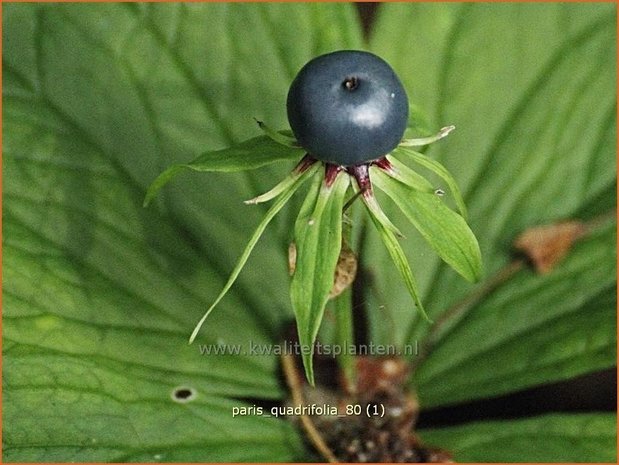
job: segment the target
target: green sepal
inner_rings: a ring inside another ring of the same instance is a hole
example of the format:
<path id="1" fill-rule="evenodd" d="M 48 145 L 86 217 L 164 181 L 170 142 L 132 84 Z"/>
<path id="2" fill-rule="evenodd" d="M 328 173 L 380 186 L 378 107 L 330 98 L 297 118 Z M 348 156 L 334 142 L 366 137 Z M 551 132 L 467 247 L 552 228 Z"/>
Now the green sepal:
<path id="1" fill-rule="evenodd" d="M 314 161 L 307 162 L 305 157 L 297 166 L 297 167 L 293 170 L 280 182 L 268 191 L 254 198 L 244 201 L 244 203 L 249 205 L 254 204 L 263 203 L 273 199 L 279 195 L 295 183 L 298 178 L 303 175 L 305 169 L 307 169 Z"/>
<path id="2" fill-rule="evenodd" d="M 388 172 L 391 176 L 414 189 L 424 192 L 433 193 L 435 190 L 434 186 L 424 177 L 413 170 L 400 161 L 392 157 L 389 157 L 389 161 L 392 167 Z"/>
<path id="3" fill-rule="evenodd" d="M 220 150 L 206 152 L 199 156 L 189 163 L 174 164 L 161 173 L 152 183 L 147 190 L 143 204 L 147 207 L 158 191 L 180 173 L 186 170 L 191 170 L 201 172 L 234 172 L 255 169 L 275 162 L 289 160 L 299 160 L 304 153 L 303 149 L 289 147 L 275 141 L 267 135 L 263 135 L 245 141 L 233 146 Z"/>
<path id="4" fill-rule="evenodd" d="M 399 146 L 402 147 L 415 147 L 428 145 L 438 141 L 449 135 L 456 127 L 452 125 L 445 127 L 441 128 L 439 132 L 433 135 L 425 137 L 407 138 L 402 140 Z"/>
<path id="5" fill-rule="evenodd" d="M 271 128 L 265 123 L 257 119 L 255 119 L 258 125 L 263 132 L 274 141 L 278 143 L 287 147 L 294 148 L 301 148 L 298 142 L 292 135 L 292 131 L 287 130 L 281 131 L 277 131 Z"/>
<path id="6" fill-rule="evenodd" d="M 384 212 L 380 206 L 372 192 L 369 193 L 365 192 L 360 194 L 366 207 L 371 214 L 377 217 L 381 224 L 382 224 L 391 232 L 396 236 L 403 238 L 404 236 L 399 230 L 391 221 Z M 355 191 L 359 192 L 358 188 L 355 185 Z"/>
<path id="7" fill-rule="evenodd" d="M 416 163 L 431 171 L 446 182 L 452 194 L 457 207 L 463 218 L 466 219 L 468 214 L 461 192 L 455 180 L 451 174 L 442 164 L 426 155 L 408 148 L 400 146 L 393 151 L 395 155 L 401 154 L 412 159 Z"/>
<path id="8" fill-rule="evenodd" d="M 476 238 L 463 217 L 445 205 L 437 195 L 419 191 L 393 178 L 387 173 L 373 166 L 370 171 L 374 185 L 388 195 L 396 204 L 415 227 L 444 261 L 466 279 L 472 282 L 478 281 L 482 274 L 481 252 Z"/>
<path id="9" fill-rule="evenodd" d="M 269 223 L 283 207 L 303 183 L 303 182 L 316 173 L 319 165 L 315 163 L 300 176 L 278 196 L 276 200 L 264 217 L 251 237 L 247 245 L 224 287 L 213 303 L 205 313 L 194 329 L 190 337 L 189 341 L 190 345 L 195 339 L 204 322 L 213 310 L 233 285 L 249 257 L 253 249 Z"/>
<path id="10" fill-rule="evenodd" d="M 382 210 L 373 208 L 366 201 L 365 205 L 376 228 L 380 236 L 396 267 L 405 283 L 408 290 L 423 318 L 429 322 L 431 322 L 422 304 L 419 293 L 418 286 L 405 254 L 391 226 L 391 223 L 383 213 L 381 216 Z"/>
<path id="11" fill-rule="evenodd" d="M 314 376 L 312 360 L 314 343 L 321 323 L 327 301 L 334 282 L 334 275 L 341 247 L 342 235 L 342 210 L 347 189 L 349 185 L 349 176 L 344 172 L 340 172 L 331 186 L 327 186 L 323 176 L 317 176 L 303 204 L 295 224 L 295 243 L 297 250 L 297 259 L 290 288 L 291 300 L 296 319 L 306 376 L 310 384 L 314 385 Z"/>

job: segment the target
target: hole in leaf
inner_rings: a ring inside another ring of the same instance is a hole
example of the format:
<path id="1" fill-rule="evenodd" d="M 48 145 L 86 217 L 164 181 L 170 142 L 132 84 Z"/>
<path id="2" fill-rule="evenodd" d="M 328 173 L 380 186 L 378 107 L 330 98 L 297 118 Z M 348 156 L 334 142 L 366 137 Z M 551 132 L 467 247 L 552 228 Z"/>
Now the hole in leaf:
<path id="1" fill-rule="evenodd" d="M 195 399 L 198 393 L 192 388 L 188 387 L 181 386 L 183 387 L 178 387 L 173 390 L 171 396 L 173 401 L 180 403 L 186 403 L 191 401 Z"/>

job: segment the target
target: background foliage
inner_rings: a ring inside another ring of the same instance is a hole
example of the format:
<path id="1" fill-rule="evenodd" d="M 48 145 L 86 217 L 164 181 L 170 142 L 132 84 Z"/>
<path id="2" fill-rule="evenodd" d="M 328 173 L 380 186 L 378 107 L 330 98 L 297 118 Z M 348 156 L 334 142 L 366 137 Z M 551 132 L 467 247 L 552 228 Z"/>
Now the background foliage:
<path id="1" fill-rule="evenodd" d="M 4 461 L 291 461 L 309 458 L 295 429 L 275 418 L 251 416 L 232 418 L 231 409 L 251 398 L 278 400 L 286 395 L 278 377 L 276 356 L 201 356 L 198 347 L 185 344 L 191 328 L 220 289 L 250 233 L 268 207 L 243 205 L 241 201 L 266 190 L 292 167 L 285 164 L 242 174 L 182 175 L 149 210 L 141 206 L 146 187 L 165 166 L 258 134 L 253 116 L 285 129 L 285 96 L 293 75 L 310 57 L 339 48 L 367 48 L 386 58 L 401 76 L 413 102 L 426 114 L 430 129 L 454 123 L 458 131 L 429 151 L 455 174 L 466 198 L 472 228 L 479 238 L 489 278 L 510 260 L 510 243 L 525 228 L 568 218 L 587 220 L 615 210 L 616 174 L 615 4 L 382 4 L 369 41 L 365 42 L 352 4 L 6 4 L 3 9 L 3 412 Z M 452 325 L 412 379 L 424 408 L 495 395 L 612 366 L 616 363 L 616 225 L 608 223 L 580 242 L 558 269 L 543 277 L 523 269 Z M 615 461 L 615 415 L 593 414 L 549 415 L 513 421 L 471 424 L 421 433 L 429 443 L 452 450 L 457 461 Z M 283 323 L 291 317 L 285 255 L 299 198 L 270 227 L 234 288 L 209 321 L 198 342 L 217 344 L 276 342 Z M 373 279 L 365 297 L 372 341 L 401 343 L 422 340 L 428 328 L 416 322 L 409 298 L 377 239 L 371 232 L 362 245 L 362 264 Z M 429 312 L 436 317 L 473 289 L 430 253 L 420 238 L 412 235 L 403 244 L 417 272 Z M 169 397 L 176 386 L 191 386 L 199 393 L 194 401 L 180 405 Z"/>

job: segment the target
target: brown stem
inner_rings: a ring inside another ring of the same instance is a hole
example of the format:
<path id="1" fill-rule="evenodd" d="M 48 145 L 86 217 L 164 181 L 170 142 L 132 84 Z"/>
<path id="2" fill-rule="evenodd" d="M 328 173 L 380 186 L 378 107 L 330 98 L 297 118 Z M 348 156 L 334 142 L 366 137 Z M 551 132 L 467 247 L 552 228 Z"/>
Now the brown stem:
<path id="1" fill-rule="evenodd" d="M 292 396 L 293 402 L 297 405 L 304 405 L 303 386 L 295 366 L 294 356 L 290 354 L 283 354 L 281 357 L 282 366 L 285 377 Z M 300 416 L 301 423 L 306 433 L 308 438 L 313 445 L 326 460 L 331 463 L 338 463 L 337 459 L 308 415 L 302 414 Z"/>

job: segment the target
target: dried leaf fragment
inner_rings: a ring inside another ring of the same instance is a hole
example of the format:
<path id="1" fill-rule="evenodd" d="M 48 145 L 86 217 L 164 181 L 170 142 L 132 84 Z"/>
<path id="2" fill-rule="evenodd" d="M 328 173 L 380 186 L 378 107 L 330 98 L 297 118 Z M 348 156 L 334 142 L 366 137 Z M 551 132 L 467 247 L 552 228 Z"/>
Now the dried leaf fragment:
<path id="1" fill-rule="evenodd" d="M 357 267 L 357 259 L 354 253 L 346 244 L 342 244 L 334 276 L 334 283 L 329 295 L 329 299 L 336 297 L 346 290 L 352 283 L 356 277 Z"/>
<path id="2" fill-rule="evenodd" d="M 355 279 L 357 270 L 357 257 L 347 244 L 343 243 L 340 252 L 334 275 L 334 281 L 333 286 L 329 294 L 329 298 L 331 299 L 336 297 L 346 290 Z M 293 241 L 289 246 L 288 253 L 288 263 L 289 273 L 292 277 L 296 268 L 297 249 Z"/>
<path id="3" fill-rule="evenodd" d="M 514 242 L 515 249 L 523 252 L 533 265 L 538 273 L 543 274 L 550 272 L 557 264 L 568 252 L 575 241 L 582 237 L 585 232 L 585 225 L 577 221 L 568 221 L 559 223 L 529 228 L 519 235 Z"/>

